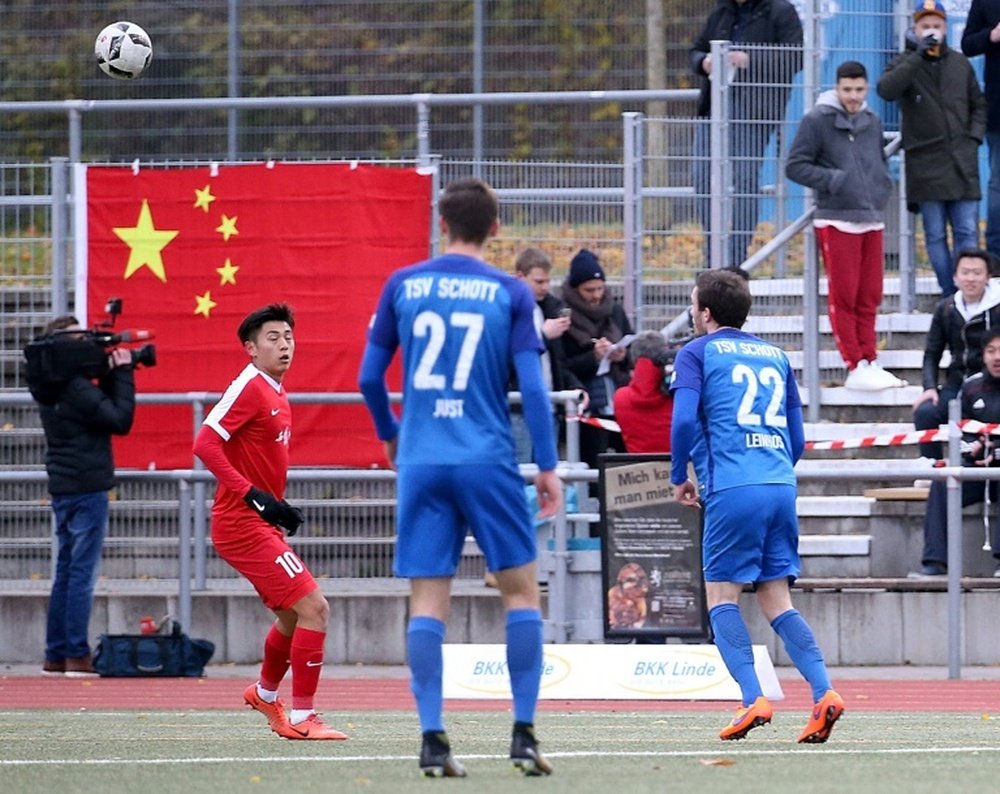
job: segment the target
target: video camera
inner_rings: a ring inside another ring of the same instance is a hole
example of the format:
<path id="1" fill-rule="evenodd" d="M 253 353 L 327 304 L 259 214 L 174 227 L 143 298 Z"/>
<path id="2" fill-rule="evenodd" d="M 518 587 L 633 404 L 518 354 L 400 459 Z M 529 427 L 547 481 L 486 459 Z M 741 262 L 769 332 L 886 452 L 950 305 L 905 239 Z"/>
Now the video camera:
<path id="1" fill-rule="evenodd" d="M 154 332 L 147 330 L 123 330 L 118 333 L 112 333 L 116 318 L 122 311 L 122 298 L 110 298 L 104 308 L 109 318 L 90 329 L 63 329 L 38 337 L 25 347 L 24 354 L 27 361 L 27 381 L 30 389 L 65 382 L 76 376 L 91 378 L 102 377 L 110 371 L 109 354 L 119 344 L 145 341 L 154 337 Z M 132 366 L 156 366 L 156 352 L 153 344 L 145 344 L 138 348 L 130 350 Z"/>

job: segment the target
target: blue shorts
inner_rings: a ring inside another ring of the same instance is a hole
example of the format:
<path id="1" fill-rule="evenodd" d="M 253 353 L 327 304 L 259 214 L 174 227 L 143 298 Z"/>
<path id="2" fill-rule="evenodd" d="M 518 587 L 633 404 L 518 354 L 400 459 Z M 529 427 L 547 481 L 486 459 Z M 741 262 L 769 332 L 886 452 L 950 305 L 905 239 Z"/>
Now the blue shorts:
<path id="1" fill-rule="evenodd" d="M 712 493 L 706 501 L 702 555 L 705 582 L 755 583 L 785 578 L 796 579 L 801 570 L 798 548 L 798 524 L 796 510 L 796 487 L 791 485 L 768 484 L 735 487 Z"/>
<path id="2" fill-rule="evenodd" d="M 512 463 L 495 465 L 434 465 L 412 464 L 400 466 L 397 479 L 397 539 L 394 569 L 396 576 L 407 578 L 449 577 L 455 574 L 467 533 L 470 529 L 485 557 L 489 570 L 497 571 L 520 566 L 534 561 L 537 555 L 536 536 L 525 493 L 524 481 L 516 465 Z"/>

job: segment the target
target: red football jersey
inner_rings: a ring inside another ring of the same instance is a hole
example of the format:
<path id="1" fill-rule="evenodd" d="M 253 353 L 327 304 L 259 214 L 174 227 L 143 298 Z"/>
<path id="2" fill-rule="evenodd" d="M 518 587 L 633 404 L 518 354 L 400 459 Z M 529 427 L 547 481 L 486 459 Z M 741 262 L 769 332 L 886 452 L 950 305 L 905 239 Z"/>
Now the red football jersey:
<path id="1" fill-rule="evenodd" d="M 203 423 L 224 438 L 224 452 L 231 465 L 254 486 L 280 498 L 284 498 L 289 460 L 289 446 L 291 434 L 291 413 L 287 394 L 279 383 L 249 363 L 227 389 L 219 402 L 211 411 Z M 213 522 L 238 523 L 241 518 L 258 518 L 245 504 L 242 497 L 220 482 L 212 510 Z"/>

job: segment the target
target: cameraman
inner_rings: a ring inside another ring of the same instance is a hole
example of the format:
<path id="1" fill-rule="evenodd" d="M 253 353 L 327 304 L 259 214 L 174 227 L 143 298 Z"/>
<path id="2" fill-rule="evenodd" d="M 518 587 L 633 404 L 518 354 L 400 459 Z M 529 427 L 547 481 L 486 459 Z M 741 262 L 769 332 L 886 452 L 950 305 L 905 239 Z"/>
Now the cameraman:
<path id="1" fill-rule="evenodd" d="M 135 391 L 131 353 L 119 347 L 108 352 L 108 372 L 95 381 L 78 374 L 61 381 L 29 382 L 29 389 L 39 406 L 47 447 L 45 461 L 58 544 L 58 556 L 48 609 L 44 674 L 86 678 L 95 675 L 87 637 L 94 587 L 108 516 L 108 491 L 115 485 L 111 434 L 126 435 L 132 427 L 135 405 Z M 55 345 L 74 338 L 87 338 L 77 319 L 69 315 L 56 318 L 45 327 L 42 337 L 51 337 Z"/>
<path id="2" fill-rule="evenodd" d="M 986 332 L 983 338 L 983 367 L 981 372 L 966 379 L 960 390 L 962 420 L 975 420 L 986 424 L 1000 422 L 1000 328 Z M 944 480 L 935 480 L 931 486 L 925 516 L 922 567 L 920 571 L 911 573 L 911 577 L 941 576 L 947 574 L 947 490 Z M 1000 466 L 1000 436 L 966 434 L 963 443 L 963 466 Z M 962 481 L 962 507 L 985 501 L 988 486 L 990 502 L 997 505 L 997 481 Z M 995 521 L 991 531 L 990 543 L 998 563 L 994 576 L 1000 578 L 1000 535 Z"/>

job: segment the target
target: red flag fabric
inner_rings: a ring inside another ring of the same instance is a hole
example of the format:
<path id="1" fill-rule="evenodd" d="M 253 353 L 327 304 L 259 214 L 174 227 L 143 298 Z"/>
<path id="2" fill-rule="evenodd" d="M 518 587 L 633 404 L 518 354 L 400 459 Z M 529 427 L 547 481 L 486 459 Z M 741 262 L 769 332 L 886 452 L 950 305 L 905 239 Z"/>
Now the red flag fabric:
<path id="1" fill-rule="evenodd" d="M 77 271 L 78 307 L 86 307 L 84 322 L 92 326 L 103 320 L 106 299 L 121 296 L 124 310 L 114 329 L 153 329 L 158 365 L 136 371 L 138 392 L 222 392 L 248 361 L 236 334 L 239 323 L 251 310 L 273 302 L 288 302 L 296 312 L 296 355 L 284 382 L 291 396 L 298 392 L 357 392 L 356 378 L 369 321 L 384 279 L 395 269 L 428 256 L 432 193 L 430 176 L 412 169 L 332 164 L 277 163 L 176 169 L 88 167 L 86 173 L 86 260 Z M 292 465 L 384 466 L 384 455 L 363 406 L 319 406 L 293 403 Z M 133 431 L 115 445 L 117 466 L 147 468 L 187 468 L 193 464 L 191 449 L 195 423 L 189 406 L 139 406 Z"/>

